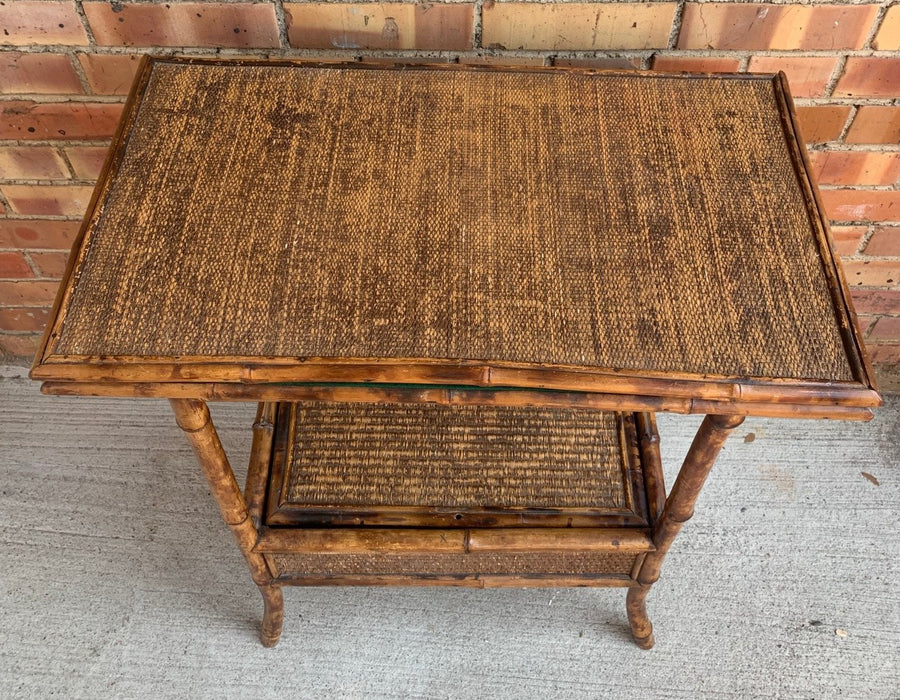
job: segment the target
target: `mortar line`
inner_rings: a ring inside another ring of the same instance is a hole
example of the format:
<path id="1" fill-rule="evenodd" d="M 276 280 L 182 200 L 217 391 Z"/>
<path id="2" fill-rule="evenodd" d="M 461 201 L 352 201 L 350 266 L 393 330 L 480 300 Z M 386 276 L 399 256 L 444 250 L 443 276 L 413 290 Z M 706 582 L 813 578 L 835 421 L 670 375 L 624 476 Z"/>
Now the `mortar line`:
<path id="1" fill-rule="evenodd" d="M 286 12 L 284 6 L 284 0 L 274 0 L 274 7 L 276 22 L 278 28 L 280 48 L 284 50 L 291 48 L 287 29 L 287 21 Z"/>

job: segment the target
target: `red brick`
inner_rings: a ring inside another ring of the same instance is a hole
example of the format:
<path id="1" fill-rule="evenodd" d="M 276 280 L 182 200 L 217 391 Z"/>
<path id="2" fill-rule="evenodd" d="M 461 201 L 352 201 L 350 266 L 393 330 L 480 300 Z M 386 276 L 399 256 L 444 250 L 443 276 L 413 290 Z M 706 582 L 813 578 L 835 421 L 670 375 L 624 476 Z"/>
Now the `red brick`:
<path id="1" fill-rule="evenodd" d="M 896 227 L 877 227 L 868 242 L 863 252 L 869 256 L 892 257 L 900 257 L 900 226 Z M 898 312 L 900 314 L 900 305 L 897 306 Z"/>
<path id="2" fill-rule="evenodd" d="M 46 220 L 32 220 L 0 219 L 0 247 L 7 248 L 42 249 L 69 250 L 80 228 L 80 222 L 76 221 Z"/>
<path id="3" fill-rule="evenodd" d="M 53 303 L 59 285 L 57 281 L 0 281 L 0 299 L 4 305 L 13 306 L 48 306 Z"/>
<path id="4" fill-rule="evenodd" d="M 0 102 L 0 139 L 110 139 L 114 133 L 123 109 L 123 104 L 69 102 L 61 103 L 39 103 L 27 101 Z"/>
<path id="5" fill-rule="evenodd" d="M 33 278 L 35 275 L 30 265 L 21 252 L 16 251 L 12 252 L 0 252 L 0 278 L 10 279 Z"/>
<path id="6" fill-rule="evenodd" d="M 485 46 L 508 49 L 559 50 L 643 49 L 667 47 L 676 5 L 669 2 L 645 3 L 616 2 L 612 3 L 582 3 L 492 2 L 484 4 L 482 41 Z"/>
<path id="7" fill-rule="evenodd" d="M 851 56 L 847 60 L 843 74 L 837 84 L 834 95 L 838 97 L 883 97 L 892 98 L 900 95 L 900 58 L 888 57 L 873 57 Z"/>
<path id="8" fill-rule="evenodd" d="M 900 362 L 900 344 L 872 344 L 867 346 L 868 355 L 872 364 L 893 366 Z"/>
<path id="9" fill-rule="evenodd" d="M 814 173 L 819 184 L 828 185 L 889 185 L 895 183 L 900 175 L 900 153 L 880 152 L 813 151 L 809 153 Z"/>
<path id="10" fill-rule="evenodd" d="M 66 179 L 70 176 L 65 163 L 55 148 L 43 146 L 22 147 L 12 146 L 10 147 L 0 147 L 0 178 L 9 179 Z"/>
<path id="11" fill-rule="evenodd" d="M 824 205 L 828 218 L 837 221 L 885 221 L 900 220 L 900 191 L 870 190 L 842 190 L 825 190 L 821 192 Z"/>
<path id="12" fill-rule="evenodd" d="M 642 64 L 642 59 L 636 58 L 631 59 L 610 57 L 595 57 L 593 58 L 556 58 L 552 64 L 556 67 L 564 67 L 605 70 L 633 70 L 640 69 Z"/>
<path id="13" fill-rule="evenodd" d="M 848 260 L 843 263 L 845 275 L 849 286 L 886 287 L 900 288 L 900 262 L 894 261 L 866 261 Z M 861 308 L 856 311 L 862 313 Z"/>
<path id="14" fill-rule="evenodd" d="M 0 7 L 0 33 L 4 44 L 19 46 L 30 45 L 86 45 L 90 43 L 75 9 L 75 3 L 70 1 L 63 2 L 15 0 L 6 0 Z"/>
<path id="15" fill-rule="evenodd" d="M 653 60 L 653 70 L 669 72 L 714 73 L 725 73 L 738 72 L 740 62 L 737 58 L 712 57 L 672 56 L 664 56 L 656 55 Z"/>
<path id="16" fill-rule="evenodd" d="M 459 63 L 465 65 L 485 65 L 508 66 L 544 66 L 544 58 L 540 56 L 511 56 L 500 54 L 496 55 L 486 54 L 480 54 L 472 56 L 459 56 Z"/>
<path id="17" fill-rule="evenodd" d="M 688 3 L 685 7 L 677 48 L 690 49 L 750 50 L 759 49 L 792 50 L 834 50 L 862 48 L 878 9 L 878 5 L 791 5 L 727 3 Z"/>
<path id="18" fill-rule="evenodd" d="M 118 55 L 84 54 L 78 54 L 78 59 L 85 73 L 91 90 L 94 94 L 109 95 L 128 95 L 140 61 L 140 55 Z"/>
<path id="19" fill-rule="evenodd" d="M 855 254 L 858 250 L 860 242 L 869 229 L 865 226 L 832 226 L 830 228 L 835 249 L 838 254 L 843 257 L 847 257 Z"/>
<path id="20" fill-rule="evenodd" d="M 74 170 L 76 178 L 93 180 L 97 179 L 107 156 L 109 148 L 104 146 L 77 146 L 65 148 L 65 152 L 68 159 Z"/>
<path id="21" fill-rule="evenodd" d="M 7 357 L 32 357 L 37 353 L 42 337 L 42 333 L 36 334 L 18 335 L 0 334 L 0 349 L 4 352 Z"/>
<path id="22" fill-rule="evenodd" d="M 825 95 L 826 89 L 837 63 L 837 58 L 827 57 L 791 57 L 753 56 L 750 61 L 748 69 L 750 72 L 771 73 L 782 71 L 787 75 L 791 93 L 794 97 L 820 97 Z"/>
<path id="23" fill-rule="evenodd" d="M 74 70 L 68 56 L 61 54 L 9 52 L 1 52 L 0 57 L 0 93 L 6 94 L 19 93 L 52 94 L 83 94 L 81 82 Z"/>
<path id="24" fill-rule="evenodd" d="M 872 143 L 895 144 L 900 143 L 900 107 L 884 106 L 860 106 L 845 138 L 847 143 Z"/>
<path id="25" fill-rule="evenodd" d="M 896 314 L 900 308 L 900 290 L 876 290 L 860 289 L 851 287 L 850 291 L 853 305 L 858 313 L 875 314 L 881 315 L 891 313 Z"/>
<path id="26" fill-rule="evenodd" d="M 96 41 L 100 45 L 149 46 L 198 46 L 221 47 L 279 47 L 279 37 L 274 8 L 271 3 L 209 3 L 175 2 L 168 4 L 85 2 L 83 6 Z"/>
<path id="27" fill-rule="evenodd" d="M 888 9 L 877 34 L 872 43 L 872 48 L 879 50 L 900 50 L 900 5 L 894 5 Z"/>
<path id="28" fill-rule="evenodd" d="M 49 309 L 37 307 L 15 307 L 13 308 L 0 308 L 0 330 L 7 331 L 19 331 L 42 332 L 49 318 Z"/>
<path id="29" fill-rule="evenodd" d="M 290 43 L 292 47 L 322 49 L 397 49 L 462 50 L 473 47 L 473 5 L 468 3 L 441 4 L 437 3 L 329 3 L 313 2 L 309 3 L 286 3 L 285 8 Z"/>
<path id="30" fill-rule="evenodd" d="M 900 343 L 900 317 L 881 317 L 876 322 L 867 335 L 868 340 L 880 342 L 895 342 Z"/>
<path id="31" fill-rule="evenodd" d="M 8 202 L 13 212 L 25 215 L 43 215 L 83 216 L 90 200 L 93 188 L 86 186 L 68 185 L 3 185 L 0 189 Z"/>
<path id="32" fill-rule="evenodd" d="M 851 107 L 840 105 L 818 105 L 820 106 L 797 107 L 796 111 L 800 128 L 805 143 L 821 143 L 836 140 L 842 132 L 850 112 Z"/>
<path id="33" fill-rule="evenodd" d="M 43 278 L 49 278 L 60 279 L 65 271 L 68 260 L 69 254 L 64 252 L 31 252 L 30 257 L 36 266 L 39 272 L 39 276 Z"/>

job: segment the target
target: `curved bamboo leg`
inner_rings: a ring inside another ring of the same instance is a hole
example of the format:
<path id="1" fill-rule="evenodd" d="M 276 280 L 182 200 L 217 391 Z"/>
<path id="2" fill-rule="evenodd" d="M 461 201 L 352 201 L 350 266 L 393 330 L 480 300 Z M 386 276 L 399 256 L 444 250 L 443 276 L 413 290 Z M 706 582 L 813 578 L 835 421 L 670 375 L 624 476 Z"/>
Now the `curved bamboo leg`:
<path id="1" fill-rule="evenodd" d="M 261 633 L 261 642 L 268 647 L 274 646 L 280 637 L 283 618 L 283 597 L 279 586 L 275 583 L 263 557 L 252 550 L 257 541 L 258 533 L 252 522 L 245 500 L 220 442 L 205 402 L 191 399 L 170 399 L 177 423 L 184 432 L 192 446 L 225 522 L 231 531 L 248 565 L 252 579 L 257 585 L 264 600 L 264 615 Z"/>
<path id="2" fill-rule="evenodd" d="M 628 589 L 626 600 L 626 608 L 633 638 L 636 644 L 643 649 L 650 649 L 654 644 L 654 640 L 651 623 L 646 608 L 646 598 L 651 586 L 641 586 Z"/>
<path id="3" fill-rule="evenodd" d="M 647 615 L 645 599 L 653 583 L 658 580 L 662 562 L 671 545 L 684 523 L 692 517 L 695 504 L 701 489 L 720 451 L 731 432 L 744 421 L 744 416 L 728 415 L 707 415 L 699 428 L 654 528 L 654 551 L 647 554 L 636 577 L 639 587 L 629 589 L 626 600 L 626 606 L 635 642 L 642 648 L 649 649 L 653 644 L 652 626 Z"/>

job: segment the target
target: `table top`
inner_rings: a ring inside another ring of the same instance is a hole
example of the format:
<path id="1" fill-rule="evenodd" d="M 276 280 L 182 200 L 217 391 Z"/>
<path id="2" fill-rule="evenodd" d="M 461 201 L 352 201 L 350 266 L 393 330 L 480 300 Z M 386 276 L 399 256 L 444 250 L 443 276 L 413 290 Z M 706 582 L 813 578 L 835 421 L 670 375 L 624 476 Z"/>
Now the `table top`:
<path id="1" fill-rule="evenodd" d="M 858 414 L 879 403 L 795 123 L 786 83 L 781 75 L 702 76 L 555 70 L 150 59 L 143 64 L 78 242 L 32 376 L 53 382 L 114 385 L 191 383 L 261 385 L 321 382 L 520 387 L 709 400 L 731 404 L 830 405 Z"/>

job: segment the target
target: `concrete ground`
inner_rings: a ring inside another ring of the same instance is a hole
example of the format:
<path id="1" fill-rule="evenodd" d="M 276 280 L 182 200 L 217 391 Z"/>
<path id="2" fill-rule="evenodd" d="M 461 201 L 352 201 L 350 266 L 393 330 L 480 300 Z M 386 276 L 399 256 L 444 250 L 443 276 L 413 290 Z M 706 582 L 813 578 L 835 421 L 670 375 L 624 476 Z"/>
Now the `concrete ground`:
<path id="1" fill-rule="evenodd" d="M 900 698 L 900 598 L 898 592 L 900 473 L 900 397 L 891 398 L 871 424 L 749 419 L 728 443 L 698 503 L 696 514 L 674 545 L 648 603 L 658 645 L 642 652 L 629 641 L 622 589 L 286 588 L 284 637 L 278 647 L 267 651 L 256 641 L 262 603 L 165 401 L 43 398 L 21 368 L 7 367 L 0 376 L 0 697 L 253 698 L 695 698 L 699 697 Z M 227 404 L 214 413 L 237 470 L 246 460 L 253 406 Z M 699 421 L 696 417 L 662 416 L 660 426 L 669 483 Z"/>

